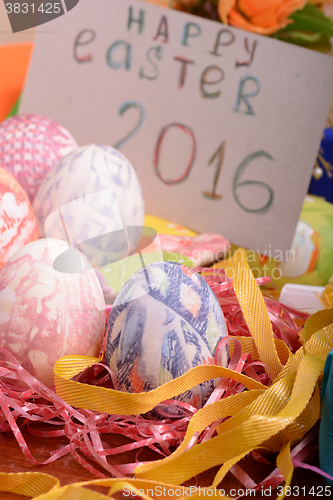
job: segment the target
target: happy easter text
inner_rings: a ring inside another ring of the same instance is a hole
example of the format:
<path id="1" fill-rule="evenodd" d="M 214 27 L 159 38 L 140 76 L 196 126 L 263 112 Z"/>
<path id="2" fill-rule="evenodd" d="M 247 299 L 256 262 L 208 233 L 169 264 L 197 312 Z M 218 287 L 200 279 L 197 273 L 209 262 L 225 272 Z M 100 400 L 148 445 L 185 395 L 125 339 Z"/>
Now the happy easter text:
<path id="1" fill-rule="evenodd" d="M 137 75 L 140 79 L 157 80 L 160 75 L 160 65 L 164 56 L 163 45 L 170 43 L 170 32 L 167 14 L 161 14 L 161 18 L 156 27 L 156 31 L 151 40 L 159 44 L 147 48 L 144 62 L 140 67 Z M 235 96 L 233 111 L 255 116 L 253 100 L 259 93 L 261 86 L 257 77 L 248 73 L 240 76 L 238 87 Z M 125 39 L 117 39 L 106 49 L 106 64 L 114 70 L 123 70 L 131 72 L 133 67 L 133 59 L 136 55 L 134 45 Z M 203 99 L 216 99 L 222 97 L 223 81 L 225 77 L 225 71 L 217 64 L 210 64 L 202 70 L 199 83 L 200 94 Z M 78 33 L 74 40 L 73 52 L 75 61 L 80 64 L 94 62 L 94 44 L 97 34 L 94 29 L 84 29 Z M 207 47 L 207 54 L 220 58 L 224 51 L 236 41 L 236 36 L 233 31 L 222 25 L 214 37 L 211 47 Z M 175 54 L 173 58 L 175 71 L 175 85 L 180 89 L 186 86 L 192 66 L 196 64 L 196 60 Z M 136 9 L 130 6 L 128 12 L 127 24 L 126 28 L 127 32 L 136 32 L 138 36 L 144 36 L 146 25 L 146 10 L 142 8 Z M 179 37 L 180 46 L 189 47 L 202 35 L 202 27 L 197 21 L 185 22 Z M 248 37 L 243 38 L 244 51 L 235 62 L 235 68 L 249 68 L 253 63 L 258 44 L 257 40 L 250 42 Z"/>

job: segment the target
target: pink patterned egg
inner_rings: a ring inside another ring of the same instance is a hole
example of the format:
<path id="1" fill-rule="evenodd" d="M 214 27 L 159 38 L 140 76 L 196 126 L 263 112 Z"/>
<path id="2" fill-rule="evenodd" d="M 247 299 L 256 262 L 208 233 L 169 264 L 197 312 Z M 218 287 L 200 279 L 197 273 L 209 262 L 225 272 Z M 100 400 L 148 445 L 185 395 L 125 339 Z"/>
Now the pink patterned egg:
<path id="1" fill-rule="evenodd" d="M 22 188 L 12 175 L 0 168 L 0 268 L 5 264 L 10 257 L 24 245 L 38 238 L 38 229 L 34 213 L 30 202 L 26 194 Z"/>
<path id="2" fill-rule="evenodd" d="M 51 119 L 39 115 L 23 114 L 11 117 L 0 123 L 0 166 L 9 172 L 17 179 L 28 195 L 31 202 L 32 202 L 40 184 L 52 167 L 63 157 L 71 152 L 78 147 L 77 143 L 67 130 Z"/>
<path id="3" fill-rule="evenodd" d="M 55 269 L 54 262 L 69 248 L 66 242 L 54 239 L 40 239 L 26 245 L 13 256 L 0 271 L 0 345 L 8 350 L 16 357 L 23 367 L 44 384 L 50 387 L 54 385 L 53 368 L 56 361 L 64 355 L 78 355 L 97 356 L 100 351 L 105 331 L 105 304 L 102 290 L 97 277 L 79 250 L 72 248 L 66 272 L 66 265 L 61 265 L 62 272 Z M 82 261 L 86 270 L 82 270 Z"/>

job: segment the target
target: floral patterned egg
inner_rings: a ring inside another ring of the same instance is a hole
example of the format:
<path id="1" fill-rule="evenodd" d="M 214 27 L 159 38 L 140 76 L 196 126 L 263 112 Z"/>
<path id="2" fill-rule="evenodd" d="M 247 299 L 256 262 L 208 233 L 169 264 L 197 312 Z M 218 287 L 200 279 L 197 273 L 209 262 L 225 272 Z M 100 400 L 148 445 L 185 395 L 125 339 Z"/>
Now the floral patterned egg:
<path id="1" fill-rule="evenodd" d="M 223 313 L 217 299 L 204 279 L 194 271 L 186 266 L 170 262 L 152 263 L 138 271 L 129 278 L 117 296 L 109 317 L 107 329 L 106 361 L 117 377 L 118 389 L 127 392 L 139 392 L 151 390 L 185 373 L 193 367 L 203 364 L 213 364 L 216 348 L 221 339 L 228 334 Z M 174 398 L 191 404 L 199 408 L 206 402 L 214 387 L 214 381 L 208 381 Z M 222 353 L 222 365 L 226 367 L 228 360 L 228 351 L 227 346 Z"/>
<path id="2" fill-rule="evenodd" d="M 33 205 L 37 220 L 40 236 L 53 237 L 69 241 L 73 246 L 78 246 L 94 267 L 99 267 L 121 259 L 136 251 L 141 235 L 144 218 L 144 203 L 140 184 L 133 167 L 124 155 L 117 150 L 105 145 L 91 145 L 79 148 L 64 158 L 51 170 L 42 183 L 34 200 Z"/>
<path id="3" fill-rule="evenodd" d="M 24 114 L 11 117 L 0 123 L 0 166 L 6 170 L 14 176 L 25 190 L 31 202 L 34 198 L 36 192 L 40 184 L 48 172 L 57 162 L 60 159 L 78 147 L 77 143 L 68 131 L 63 127 L 51 119 L 39 115 L 29 114 Z"/>
<path id="4" fill-rule="evenodd" d="M 38 238 L 38 233 L 36 221 L 32 207 L 26 194 L 14 177 L 0 167 L 0 269 L 10 257 L 24 245 Z"/>
<path id="5" fill-rule="evenodd" d="M 55 269 L 54 262 L 69 248 L 65 242 L 54 239 L 40 239 L 28 244 L 18 251 L 5 265 L 0 272 L 0 345 L 12 353 L 26 370 L 47 386 L 54 386 L 53 369 L 56 360 L 65 355 L 78 355 L 97 356 L 100 351 L 105 331 L 105 305 L 103 293 L 96 275 L 85 260 L 84 264 L 86 269 L 82 271 L 82 254 L 74 247 L 68 262 L 67 272 L 60 272 Z"/>

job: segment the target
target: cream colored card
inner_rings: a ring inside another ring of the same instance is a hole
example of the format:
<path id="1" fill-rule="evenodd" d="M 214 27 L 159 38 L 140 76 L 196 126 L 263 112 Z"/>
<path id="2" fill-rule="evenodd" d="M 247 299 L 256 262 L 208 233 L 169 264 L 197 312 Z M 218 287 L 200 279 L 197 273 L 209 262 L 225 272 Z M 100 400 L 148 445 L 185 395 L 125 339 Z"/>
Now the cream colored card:
<path id="1" fill-rule="evenodd" d="M 74 9 L 49 24 L 53 33 L 37 34 L 33 56 L 19 112 L 40 113 L 56 120 L 69 129 L 80 145 L 96 142 L 118 147 L 134 164 L 142 185 L 146 206 L 146 212 L 187 226 L 199 232 L 219 232 L 235 244 L 263 252 L 285 251 L 289 249 L 309 182 L 325 124 L 333 89 L 333 58 L 321 54 L 194 16 L 133 0 L 81 0 Z"/>

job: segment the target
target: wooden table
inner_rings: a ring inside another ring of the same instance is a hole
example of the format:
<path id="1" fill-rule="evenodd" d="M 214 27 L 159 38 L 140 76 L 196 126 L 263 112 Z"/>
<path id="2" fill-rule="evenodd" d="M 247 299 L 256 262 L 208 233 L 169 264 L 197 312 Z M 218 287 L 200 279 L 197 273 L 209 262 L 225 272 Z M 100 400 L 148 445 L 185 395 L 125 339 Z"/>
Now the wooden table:
<path id="1" fill-rule="evenodd" d="M 57 477 L 62 485 L 89 480 L 97 478 L 84 468 L 69 454 L 50 464 L 36 467 L 32 466 L 21 451 L 13 434 L 9 432 L 0 434 L 0 472 L 16 472 L 37 471 L 46 473 Z M 311 471 L 298 468 L 294 473 L 292 484 L 292 493 L 289 498 L 301 498 L 311 500 L 318 497 L 333 497 L 333 487 L 325 487 L 325 483 L 321 476 Z M 22 431 L 33 457 L 41 462 L 49 458 L 50 451 L 54 450 L 68 443 L 67 437 L 43 438 L 31 436 L 27 431 Z M 249 473 L 253 480 L 258 482 L 268 475 L 274 468 L 257 463 L 251 457 L 247 457 L 240 464 L 245 471 Z M 209 486 L 218 468 L 214 468 L 205 472 L 185 484 L 189 485 Z M 127 438 L 119 435 L 103 435 L 103 440 L 110 445 L 118 446 L 129 442 Z M 244 488 L 229 472 L 221 485 L 226 490 Z M 135 458 L 135 452 L 130 452 L 113 457 L 113 463 L 133 462 Z M 159 456 L 145 447 L 140 454 L 140 460 L 155 460 Z M 0 493 L 0 499 L 15 500 L 25 498 L 21 496 L 7 493 Z M 264 496 L 257 493 L 256 498 L 276 498 L 276 491 Z M 311 463 L 318 466 L 318 459 L 316 455 Z M 103 493 L 107 494 L 106 489 L 94 488 Z M 126 498 L 120 496 L 117 498 Z"/>

